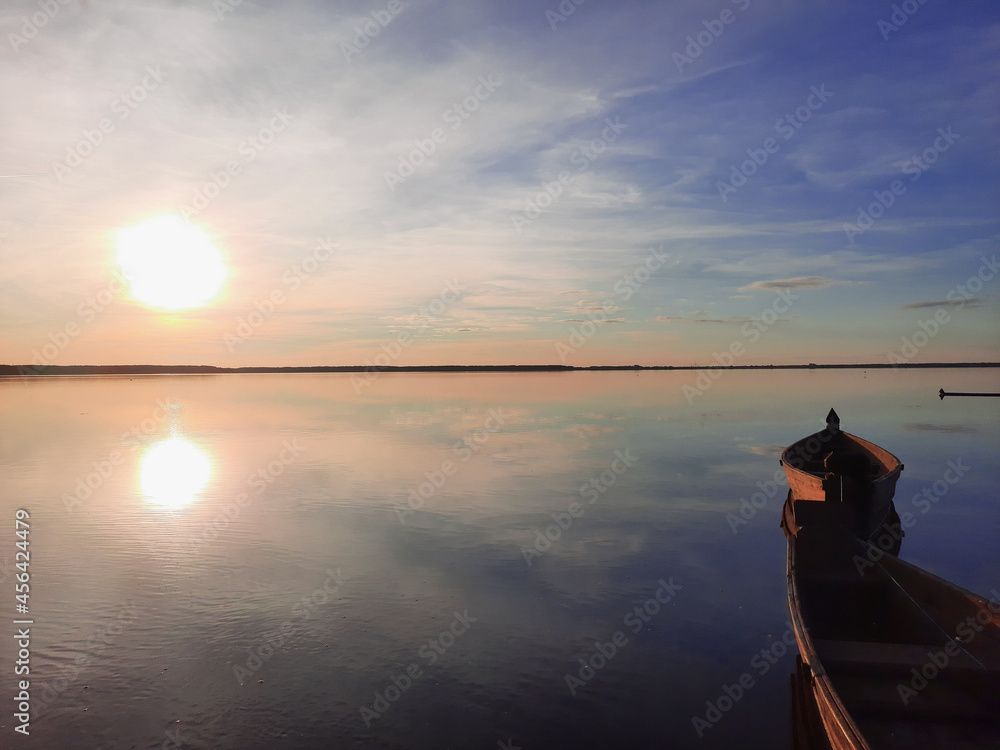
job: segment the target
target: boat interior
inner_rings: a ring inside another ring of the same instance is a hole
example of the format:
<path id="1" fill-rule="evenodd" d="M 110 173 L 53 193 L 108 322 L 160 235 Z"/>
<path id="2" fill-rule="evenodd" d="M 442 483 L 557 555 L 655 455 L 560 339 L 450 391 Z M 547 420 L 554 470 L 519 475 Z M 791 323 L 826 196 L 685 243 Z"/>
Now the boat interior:
<path id="1" fill-rule="evenodd" d="M 801 463 L 796 467 L 806 472 L 820 476 L 831 473 L 870 482 L 890 470 L 889 466 L 879 457 L 847 433 L 841 432 L 829 439 L 819 452 L 812 454 L 805 446 L 811 437 L 800 441 L 789 448 L 789 456 L 801 456 Z M 801 445 L 801 450 L 795 450 Z"/>
<path id="2" fill-rule="evenodd" d="M 868 546 L 838 524 L 810 524 L 799 531 L 792 543 L 795 547 L 795 578 L 799 612 L 809 632 L 815 654 L 846 708 L 872 747 L 1000 747 L 1000 621 L 967 642 L 953 641 L 962 618 L 975 615 L 984 605 L 971 600 L 926 603 L 926 592 L 895 570 L 896 576 L 870 555 Z M 914 669 L 921 670 L 930 659 L 929 653 L 941 653 L 950 642 L 959 646 L 945 668 L 904 703 L 899 685 L 910 686 Z"/>

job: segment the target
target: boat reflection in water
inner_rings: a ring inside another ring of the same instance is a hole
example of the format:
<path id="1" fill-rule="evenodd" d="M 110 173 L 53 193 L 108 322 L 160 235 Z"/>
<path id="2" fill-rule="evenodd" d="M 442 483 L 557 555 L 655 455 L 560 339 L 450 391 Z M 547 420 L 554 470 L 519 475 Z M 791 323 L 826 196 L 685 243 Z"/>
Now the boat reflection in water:
<path id="1" fill-rule="evenodd" d="M 831 409 L 827 429 L 793 444 L 781 456 L 791 485 L 781 523 L 788 541 L 787 576 L 789 607 L 800 654 L 793 680 L 793 743 L 795 748 L 833 748 L 839 750 L 894 748 L 1000 748 L 1000 602 L 989 601 L 899 559 L 903 532 L 891 498 L 902 464 L 888 451 L 839 430 L 839 418 Z"/>

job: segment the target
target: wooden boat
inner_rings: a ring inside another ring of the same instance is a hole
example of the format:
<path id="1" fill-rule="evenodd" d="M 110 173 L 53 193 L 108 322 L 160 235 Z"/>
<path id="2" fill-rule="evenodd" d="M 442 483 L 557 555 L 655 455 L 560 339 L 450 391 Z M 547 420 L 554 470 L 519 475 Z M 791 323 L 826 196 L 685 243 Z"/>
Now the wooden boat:
<path id="1" fill-rule="evenodd" d="M 841 522 L 856 529 L 859 536 L 867 538 L 888 520 L 896 483 L 904 467 L 897 457 L 877 445 L 840 430 L 840 419 L 832 408 L 827 416 L 827 426 L 824 430 L 796 441 L 782 452 L 780 463 L 785 471 L 793 499 L 797 501 L 837 503 L 844 506 L 839 512 L 842 517 Z"/>
<path id="2" fill-rule="evenodd" d="M 794 695 L 799 731 L 793 735 L 797 747 L 821 725 L 825 737 L 807 747 L 828 747 L 834 750 L 879 750 L 886 748 L 958 750 L 1000 747 L 1000 592 L 989 601 L 903 561 L 886 550 L 899 551 L 902 532 L 890 495 L 884 514 L 879 503 L 867 503 L 877 491 L 860 480 L 865 476 L 871 486 L 890 478 L 892 488 L 902 466 L 889 452 L 851 435 L 839 440 L 839 421 L 832 409 L 827 431 L 811 436 L 832 449 L 811 465 L 789 466 L 795 444 L 781 455 L 785 468 L 819 478 L 822 483 L 804 481 L 788 491 L 782 522 L 788 540 L 787 583 L 790 613 L 801 659 Z M 835 469 L 856 459 L 840 460 L 838 450 L 846 457 L 861 455 L 869 467 L 862 475 L 859 460 L 842 485 Z M 860 519 L 857 510 L 867 505 L 877 518 Z"/>
<path id="3" fill-rule="evenodd" d="M 990 601 L 942 580 L 867 543 L 836 523 L 830 526 L 814 525 L 822 511 L 788 540 L 787 586 L 792 623 L 805 673 L 799 677 L 810 687 L 817 711 L 832 750 L 877 750 L 887 748 L 958 750 L 1000 747 L 1000 592 Z"/>

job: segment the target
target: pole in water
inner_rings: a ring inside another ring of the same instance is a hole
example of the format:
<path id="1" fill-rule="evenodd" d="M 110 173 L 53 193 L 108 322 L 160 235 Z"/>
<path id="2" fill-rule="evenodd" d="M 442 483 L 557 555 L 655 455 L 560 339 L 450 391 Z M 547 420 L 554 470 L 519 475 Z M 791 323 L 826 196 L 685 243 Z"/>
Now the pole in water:
<path id="1" fill-rule="evenodd" d="M 939 390 L 939 396 L 942 401 L 945 396 L 980 397 L 1000 397 L 1000 393 L 974 392 L 946 392 L 943 388 Z"/>

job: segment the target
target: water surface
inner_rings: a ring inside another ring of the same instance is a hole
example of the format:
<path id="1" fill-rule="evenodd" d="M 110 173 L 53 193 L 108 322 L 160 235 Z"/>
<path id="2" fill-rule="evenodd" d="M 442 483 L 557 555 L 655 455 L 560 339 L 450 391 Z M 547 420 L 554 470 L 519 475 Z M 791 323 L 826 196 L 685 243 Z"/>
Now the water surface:
<path id="1" fill-rule="evenodd" d="M 31 747 L 159 748 L 178 731 L 183 748 L 498 748 L 723 747 L 788 748 L 792 649 L 786 649 L 785 541 L 777 525 L 785 490 L 777 460 L 780 448 L 821 427 L 828 408 L 836 407 L 846 430 L 886 447 L 906 463 L 895 501 L 917 519 L 903 543 L 901 557 L 983 595 L 1000 586 L 998 482 L 999 406 L 994 400 L 936 398 L 937 390 L 998 391 L 997 370 L 821 371 L 726 371 L 690 404 L 681 388 L 697 379 L 693 372 L 582 372 L 527 374 L 383 374 L 358 396 L 346 374 L 38 378 L 0 380 L 2 513 L 11 528 L 17 507 L 31 513 L 32 700 Z M 3 611 L 13 612 L 14 537 L 0 549 Z M 746 673 L 754 683 L 724 713 L 709 711 Z M 967 469 L 931 503 L 921 492 L 940 484 L 951 461 Z M 13 652 L 8 636 L 0 649 L 6 665 Z M 698 735 L 692 718 L 713 719 Z"/>

